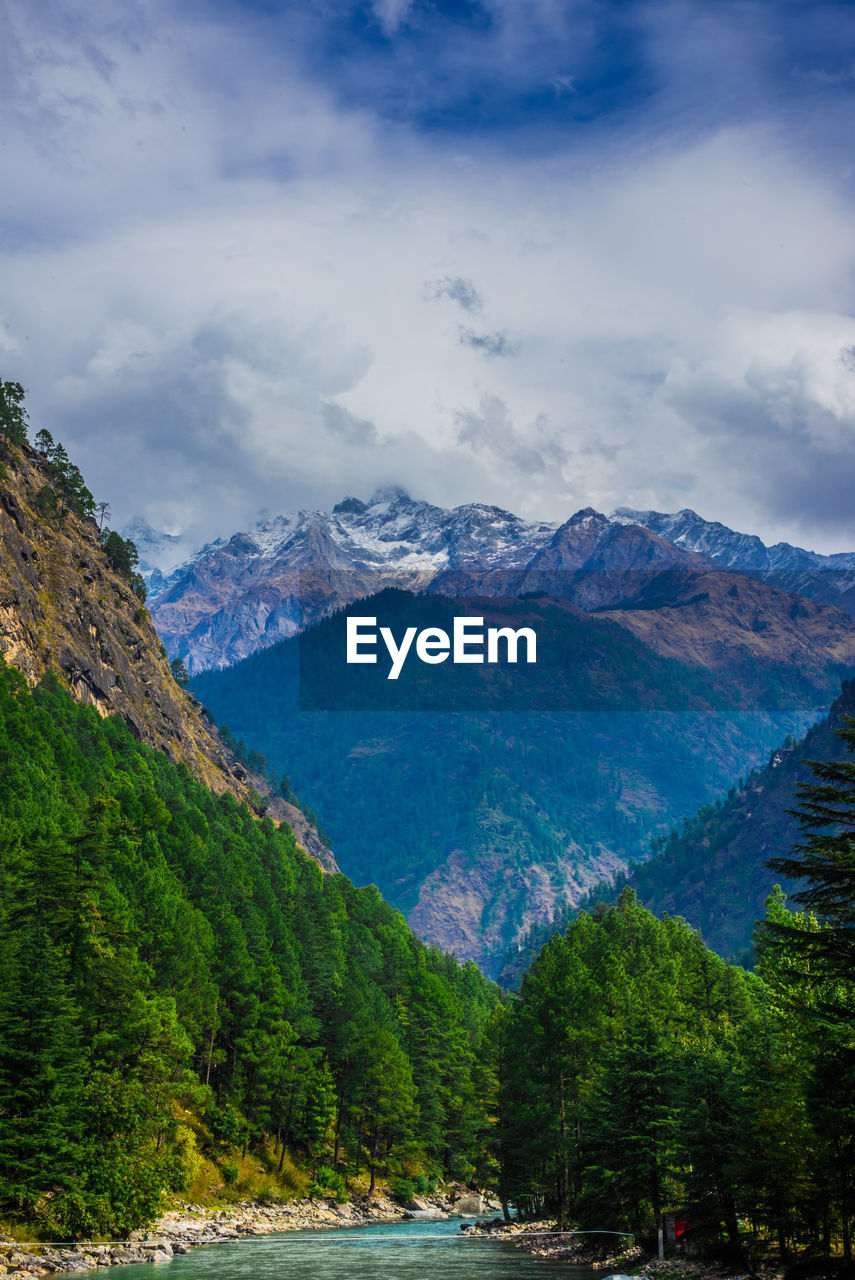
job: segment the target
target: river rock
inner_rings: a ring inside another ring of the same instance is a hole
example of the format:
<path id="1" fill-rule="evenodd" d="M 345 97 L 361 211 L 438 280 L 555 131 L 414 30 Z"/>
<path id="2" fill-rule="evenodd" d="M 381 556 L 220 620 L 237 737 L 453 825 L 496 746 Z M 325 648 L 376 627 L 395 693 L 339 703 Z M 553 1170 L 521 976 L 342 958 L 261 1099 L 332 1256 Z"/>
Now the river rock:
<path id="1" fill-rule="evenodd" d="M 484 1204 L 481 1195 L 476 1193 L 468 1193 L 461 1196 L 454 1201 L 454 1211 L 461 1214 L 469 1216 L 477 1216 L 484 1212 Z"/>
<path id="2" fill-rule="evenodd" d="M 116 1247 L 111 1249 L 110 1254 L 111 1263 L 120 1264 L 134 1262 L 137 1258 L 136 1253 L 130 1249 L 125 1247 Z"/>

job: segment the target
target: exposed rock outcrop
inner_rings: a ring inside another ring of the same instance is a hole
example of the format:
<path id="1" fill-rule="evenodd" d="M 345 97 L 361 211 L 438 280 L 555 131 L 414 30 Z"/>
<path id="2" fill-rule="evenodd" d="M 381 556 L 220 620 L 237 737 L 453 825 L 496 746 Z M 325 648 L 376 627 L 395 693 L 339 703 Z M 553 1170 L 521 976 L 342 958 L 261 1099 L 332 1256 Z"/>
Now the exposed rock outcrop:
<path id="1" fill-rule="evenodd" d="M 38 514 L 35 498 L 47 480 L 44 459 L 26 445 L 6 459 L 6 476 L 0 483 L 0 653 L 33 684 L 52 671 L 78 701 L 95 707 L 101 716 L 120 715 L 138 740 L 164 753 L 175 763 L 182 763 L 215 793 L 229 792 L 255 810 L 292 825 L 302 846 L 327 870 L 337 870 L 334 858 L 301 812 L 272 793 L 265 780 L 245 767 L 225 746 L 201 703 L 173 679 L 168 658 L 147 610 L 136 597 L 128 580 L 112 567 L 101 546 L 96 522 L 67 511 L 61 522 Z"/>

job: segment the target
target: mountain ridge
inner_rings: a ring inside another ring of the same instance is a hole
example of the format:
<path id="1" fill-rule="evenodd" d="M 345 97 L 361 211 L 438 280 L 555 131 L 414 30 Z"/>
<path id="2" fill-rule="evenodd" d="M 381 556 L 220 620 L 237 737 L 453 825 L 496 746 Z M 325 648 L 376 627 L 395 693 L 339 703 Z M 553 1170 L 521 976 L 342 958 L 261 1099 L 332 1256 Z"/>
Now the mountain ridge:
<path id="1" fill-rule="evenodd" d="M 578 905 L 583 909 L 593 909 L 598 902 L 613 903 L 627 886 L 634 890 L 642 904 L 655 913 L 681 917 L 698 930 L 708 946 L 723 957 L 751 964 L 754 923 L 763 917 L 765 903 L 776 884 L 793 894 L 799 885 L 767 867 L 769 859 L 786 855 L 803 835 L 793 810 L 797 804 L 796 787 L 814 781 L 810 761 L 829 762 L 847 757 L 837 733 L 847 717 L 855 717 L 855 680 L 846 680 L 827 713 L 799 739 L 789 736 L 771 751 L 767 762 L 734 784 L 727 796 L 704 806 L 665 836 L 654 839 L 650 858 L 618 873 L 611 883 L 596 885 Z M 565 928 L 571 913 L 558 913 L 548 926 L 535 930 L 519 951 L 507 954 L 499 979 L 511 986 L 550 935 Z"/>
<path id="2" fill-rule="evenodd" d="M 823 556 L 782 542 L 769 549 L 756 536 L 740 534 L 687 509 L 673 515 L 620 507 L 608 516 L 586 507 L 562 522 L 524 520 L 497 506 L 474 503 L 448 509 L 414 499 L 398 486 L 378 489 L 368 502 L 347 496 L 329 512 L 302 510 L 264 519 L 251 528 L 208 544 L 165 577 L 149 569 L 153 613 L 170 655 L 181 656 L 192 672 L 225 666 L 301 630 L 307 623 L 389 585 L 406 589 L 501 595 L 548 589 L 556 574 L 587 574 L 569 583 L 575 602 L 585 608 L 617 607 L 627 596 L 628 579 L 620 580 L 619 573 L 655 573 L 681 568 L 688 572 L 717 568 L 762 579 L 770 586 L 855 614 L 855 552 Z M 632 596 L 645 584 L 640 579 L 630 583 Z"/>
<path id="3" fill-rule="evenodd" d="M 821 602 L 832 603 L 850 613 L 855 613 L 855 552 L 823 554 L 806 550 L 786 542 L 767 545 L 757 536 L 738 533 L 717 521 L 707 521 L 689 508 L 670 514 L 619 507 L 610 518 L 623 523 L 640 524 L 684 549 L 707 555 L 720 565 L 756 576 L 782 589 L 804 595 Z"/>
<path id="4" fill-rule="evenodd" d="M 120 715 L 137 740 L 161 751 L 216 793 L 227 791 L 259 815 L 264 812 L 292 827 L 305 850 L 327 870 L 337 870 L 334 858 L 300 810 L 273 793 L 266 780 L 235 757 L 221 739 L 208 714 L 192 694 L 177 683 L 150 616 L 125 575 L 112 565 L 103 549 L 95 521 L 68 509 L 59 521 L 40 512 L 38 498 L 49 476 L 45 458 L 25 443 L 7 455 L 0 498 L 0 654 L 34 686 L 48 671 L 56 675 L 77 701 L 94 707 L 101 716 Z"/>
<path id="5" fill-rule="evenodd" d="M 473 504 L 450 511 L 411 499 L 402 489 L 378 489 L 370 503 L 347 497 L 329 513 L 302 511 L 279 516 L 203 548 L 191 561 L 171 574 L 152 602 L 158 628 L 170 652 L 181 655 L 191 671 L 226 665 L 300 631 L 306 619 L 313 620 L 384 586 L 425 587 L 445 567 L 493 557 L 515 566 L 527 560 L 552 533 L 552 526 L 522 520 L 496 507 Z M 331 571 L 341 575 L 334 583 L 323 580 Z"/>
<path id="6" fill-rule="evenodd" d="M 345 872 L 358 882 L 372 880 L 423 936 L 494 971 L 508 943 L 519 941 L 535 921 L 546 922 L 557 908 L 578 902 L 597 880 L 616 873 L 649 850 L 650 838 L 725 790 L 735 775 L 761 763 L 788 731 L 801 733 L 830 694 L 802 679 L 794 666 L 771 711 L 757 711 L 760 690 L 743 674 L 749 710 L 734 707 L 739 670 L 712 673 L 664 659 L 606 614 L 590 614 L 548 597 L 484 601 L 386 591 L 363 602 L 398 635 L 403 624 L 447 627 L 462 608 L 538 629 L 549 698 L 511 699 L 528 688 L 526 668 L 488 674 L 485 667 L 431 668 L 416 663 L 390 684 L 383 666 L 345 666 L 342 612 L 227 669 L 193 676 L 192 686 L 219 721 L 263 751 L 275 769 L 286 767 L 297 792 L 320 814 Z M 467 684 L 485 672 L 485 699 L 467 696 Z"/>

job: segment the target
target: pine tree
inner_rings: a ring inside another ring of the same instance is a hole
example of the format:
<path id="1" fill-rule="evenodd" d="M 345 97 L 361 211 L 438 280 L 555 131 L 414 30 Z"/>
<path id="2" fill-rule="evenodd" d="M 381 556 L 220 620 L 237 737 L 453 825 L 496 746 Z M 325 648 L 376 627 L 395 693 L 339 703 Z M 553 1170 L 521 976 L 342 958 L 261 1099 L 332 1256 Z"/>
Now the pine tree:
<path id="1" fill-rule="evenodd" d="M 0 380 L 0 444 L 3 454 L 12 446 L 25 444 L 27 439 L 27 415 L 24 406 L 24 390 L 20 383 Z"/>
<path id="2" fill-rule="evenodd" d="M 669 1179 L 669 1148 L 675 1119 L 676 1084 L 673 1052 L 654 1019 L 637 1015 L 629 1027 L 627 1037 L 609 1052 L 600 1078 L 586 1110 L 585 1125 L 586 1200 L 584 1222 L 594 1225 L 605 1220 L 627 1225 L 637 1232 L 646 1230 L 651 1220 L 659 1227 Z"/>
<path id="3" fill-rule="evenodd" d="M 171 660 L 170 665 L 170 671 L 177 684 L 185 689 L 188 686 L 190 677 L 183 659 L 179 655 Z"/>
<path id="4" fill-rule="evenodd" d="M 799 821 L 805 837 L 788 855 L 770 859 L 768 864 L 771 869 L 794 879 L 807 881 L 807 886 L 793 894 L 794 899 L 816 913 L 829 927 L 817 931 L 795 928 L 790 924 L 770 923 L 767 928 L 789 939 L 792 948 L 803 960 L 803 970 L 808 977 L 812 960 L 814 974 L 840 978 L 849 984 L 855 972 L 855 759 L 833 762 L 808 761 L 810 768 L 818 781 L 796 787 L 801 806 L 792 811 Z M 855 719 L 847 715 L 837 734 L 850 753 L 855 753 Z M 851 1021 L 851 1010 L 837 1010 L 846 1021 Z"/>
<path id="5" fill-rule="evenodd" d="M 50 432 L 45 428 L 41 428 L 36 434 L 34 443 L 36 450 L 43 456 L 48 458 L 54 446 L 53 438 Z"/>
<path id="6" fill-rule="evenodd" d="M 44 1195 L 75 1187 L 82 1155 L 80 1109 L 85 1061 L 77 1012 L 69 996 L 64 964 L 44 922 L 34 917 L 23 928 L 20 946 L 0 1009 L 0 1202 L 13 1213 L 33 1217 Z"/>

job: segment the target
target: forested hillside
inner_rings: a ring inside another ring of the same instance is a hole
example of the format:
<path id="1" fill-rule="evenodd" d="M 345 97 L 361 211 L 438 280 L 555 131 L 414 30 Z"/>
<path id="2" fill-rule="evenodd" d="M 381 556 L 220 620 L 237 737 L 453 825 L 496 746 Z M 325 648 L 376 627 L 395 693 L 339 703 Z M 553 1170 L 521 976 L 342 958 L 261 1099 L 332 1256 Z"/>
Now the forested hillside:
<path id="1" fill-rule="evenodd" d="M 137 742 L 123 722 L 77 704 L 50 676 L 32 693 L 19 673 L 5 666 L 0 671 L 0 1110 L 0 1211 L 46 1233 L 116 1236 L 151 1218 L 163 1207 L 163 1191 L 187 1189 L 198 1167 L 193 1125 L 226 1180 L 235 1149 L 288 1152 L 343 1190 L 343 1176 L 382 1165 L 384 1174 L 432 1173 L 471 1178 L 481 1165 L 486 1115 L 479 1042 L 499 992 L 470 964 L 464 966 L 419 942 L 374 889 L 357 890 L 343 875 L 327 875 L 297 848 L 291 831 L 257 819 L 229 794 L 215 796 L 185 770 Z"/>
<path id="2" fill-rule="evenodd" d="M 0 381 L 0 653 L 33 684 L 49 671 L 56 674 L 77 700 L 97 708 L 102 715 L 117 714 L 130 726 L 135 737 L 180 762 L 215 792 L 225 791 L 293 826 L 303 847 L 328 869 L 337 870 L 335 860 L 298 808 L 273 793 L 265 780 L 231 756 L 202 708 L 181 684 L 186 678 L 181 662 L 170 664 L 148 613 L 135 545 L 108 528 L 109 503 L 97 503 L 63 445 L 42 428 L 30 446 L 23 390 L 18 383 Z"/>
<path id="3" fill-rule="evenodd" d="M 614 902 L 626 884 L 630 886 L 649 910 L 683 916 L 718 954 L 751 962 L 752 931 L 770 891 L 777 880 L 791 893 L 799 888 L 768 868 L 768 860 L 783 856 L 799 838 L 799 826 L 793 811 L 796 788 L 810 781 L 810 761 L 828 762 L 840 756 L 840 741 L 837 734 L 846 717 L 855 715 L 855 682 L 847 681 L 825 717 L 800 740 L 786 739 L 771 754 L 765 766 L 742 777 L 723 800 L 706 805 L 667 835 L 654 840 L 651 859 L 592 889 L 584 904 L 591 908 L 598 901 Z M 549 926 L 534 930 L 522 949 L 508 954 L 502 976 L 504 982 L 516 981 L 553 931 L 565 929 L 570 915 L 560 915 Z"/>
<path id="4" fill-rule="evenodd" d="M 344 1176 L 407 1178 L 447 1174 L 490 1182 L 525 1211 L 556 1213 L 560 1221 L 649 1234 L 664 1209 L 680 1209 L 696 1236 L 713 1245 L 722 1231 L 733 1247 L 830 1250 L 847 1230 L 855 1132 L 851 1109 L 851 980 L 810 953 L 798 941 L 837 937 L 772 901 L 757 976 L 724 963 L 681 920 L 655 920 L 627 888 L 617 906 L 581 916 L 543 949 L 508 1008 L 478 971 L 422 945 L 374 889 L 357 890 L 343 875 L 328 876 L 296 848 L 291 832 L 257 820 L 230 796 L 216 796 L 163 756 L 136 742 L 123 724 L 77 704 L 49 677 L 32 693 L 18 672 L 0 669 L 0 962 L 4 976 L 0 1007 L 0 1207 L 31 1232 L 113 1236 L 153 1217 L 172 1193 L 192 1186 L 201 1153 L 228 1182 L 241 1148 L 291 1172 L 295 1157 L 321 1188 L 345 1195 Z"/>
<path id="5" fill-rule="evenodd" d="M 790 915 L 774 894 L 761 933 L 757 976 L 717 958 L 683 920 L 651 916 L 627 887 L 615 906 L 583 914 L 548 942 L 525 976 L 517 1003 L 497 1015 L 492 1030 L 499 1080 L 497 1145 L 503 1196 L 533 1213 L 555 1212 L 559 1223 L 654 1234 L 662 1212 L 675 1209 L 696 1249 L 713 1246 L 723 1237 L 744 1272 L 749 1257 L 776 1250 L 781 1262 L 799 1253 L 826 1258 L 837 1247 L 851 1261 L 852 1176 L 855 1171 L 855 1068 L 851 940 L 844 967 L 823 964 L 824 955 L 842 957 L 840 928 L 820 929 L 811 917 Z M 849 1275 L 816 1262 L 792 1275 Z M 847 905 L 834 914 L 840 926 L 851 912 L 851 872 L 847 880 Z M 833 876 L 830 854 L 824 868 Z"/>

